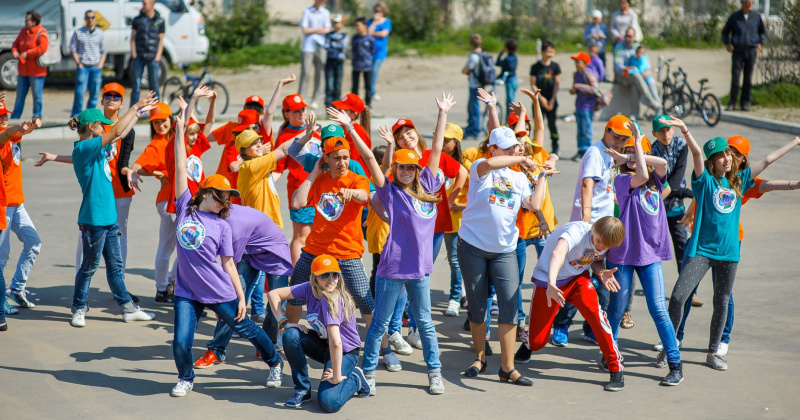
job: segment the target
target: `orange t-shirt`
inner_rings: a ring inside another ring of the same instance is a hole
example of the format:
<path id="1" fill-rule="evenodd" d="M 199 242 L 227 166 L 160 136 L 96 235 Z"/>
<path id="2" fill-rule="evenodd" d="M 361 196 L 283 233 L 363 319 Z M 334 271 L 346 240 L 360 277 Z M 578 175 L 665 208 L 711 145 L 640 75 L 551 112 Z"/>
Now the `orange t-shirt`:
<path id="1" fill-rule="evenodd" d="M 171 171 L 166 168 L 166 149 L 169 143 L 169 140 L 166 135 L 162 135 L 156 134 L 136 161 L 142 168 L 151 173 L 154 171 L 161 171 L 168 177 Z M 163 184 L 156 198 L 156 203 L 163 201 L 169 200 L 172 188 L 170 184 Z"/>
<path id="2" fill-rule="evenodd" d="M 135 190 L 131 188 L 126 192 L 122 187 L 122 183 L 127 183 L 127 179 L 121 179 L 118 172 L 119 158 L 122 145 L 122 139 L 118 139 L 117 141 L 110 143 L 105 148 L 105 153 L 109 166 L 110 171 L 112 175 L 112 186 L 115 198 L 123 198 L 135 196 Z M 104 125 L 104 134 L 114 126 L 112 125 Z"/>
<path id="3" fill-rule="evenodd" d="M 237 185 L 238 173 L 230 171 L 230 164 L 239 159 L 239 154 L 235 147 L 235 139 L 232 134 L 232 130 L 238 125 L 236 122 L 229 122 L 212 131 L 212 134 L 217 144 L 224 147 L 216 173 L 225 176 L 229 181 L 234 189 Z"/>
<path id="4" fill-rule="evenodd" d="M 22 173 L 20 163 L 20 147 L 21 137 L 15 137 L 0 148 L 0 161 L 2 164 L 2 170 L 4 179 L 6 206 L 18 206 L 24 203 L 24 198 L 22 178 Z"/>
<path id="5" fill-rule="evenodd" d="M 202 154 L 210 149 L 210 144 L 205 135 L 199 133 L 196 141 L 187 153 L 187 159 L 186 164 L 188 187 L 192 196 L 200 189 L 200 184 L 205 178 L 203 169 Z M 174 213 L 176 212 L 174 189 L 175 188 L 174 179 L 175 156 L 174 151 L 174 139 L 169 141 L 165 151 L 166 157 L 166 167 L 173 169 L 168 176 L 169 182 L 170 196 L 167 207 L 167 213 Z M 186 144 L 185 138 L 183 143 Z"/>
<path id="6" fill-rule="evenodd" d="M 350 159 L 356 161 L 360 164 L 368 178 L 371 178 L 368 166 L 358 151 L 352 138 L 352 137 L 346 129 L 345 132 L 345 138 L 348 142 L 350 147 Z M 353 121 L 354 128 L 358 135 L 366 144 L 368 148 L 372 149 L 372 144 L 370 136 L 365 130 L 363 126 Z"/>
<path id="7" fill-rule="evenodd" d="M 445 177 L 453 180 L 457 177 L 462 165 L 450 156 L 444 153 L 440 154 L 439 168 L 436 174 L 436 178 L 440 181 L 440 185 L 436 193 L 442 200 L 436 204 L 437 208 L 437 213 L 435 223 L 434 233 L 449 232 L 453 230 L 453 225 L 449 207 L 446 182 Z M 427 166 L 431 150 L 425 150 L 419 160 L 419 164 L 423 167 Z"/>
<path id="8" fill-rule="evenodd" d="M 353 200 L 343 206 L 341 199 L 337 194 L 340 189 L 359 189 L 369 193 L 369 181 L 365 177 L 349 171 L 340 177 L 335 179 L 330 176 L 330 171 L 326 171 L 317 177 L 309 190 L 308 201 L 316 209 L 311 232 L 307 238 L 304 250 L 313 255 L 328 254 L 338 259 L 352 259 L 361 258 L 364 252 L 363 237 L 361 226 L 363 209 L 366 204 L 360 204 Z"/>
<path id="9" fill-rule="evenodd" d="M 758 193 L 760 185 L 764 180 L 755 176 L 754 180 L 755 184 L 743 195 L 742 205 L 746 204 L 750 199 L 760 199 L 763 195 L 763 193 Z M 740 220 L 739 225 L 739 241 L 741 242 L 743 239 L 744 233 L 742 225 Z"/>
<path id="10" fill-rule="evenodd" d="M 0 231 L 7 229 L 6 212 L 7 202 L 6 195 L 5 178 L 2 171 L 0 169 Z M 6 131 L 7 127 L 0 128 L 0 132 Z"/>
<path id="11" fill-rule="evenodd" d="M 290 204 L 295 191 L 302 183 L 308 177 L 309 173 L 304 170 L 302 165 L 288 155 L 277 162 L 276 172 L 283 172 L 288 168 L 289 172 L 287 179 L 287 186 L 288 200 Z M 275 141 L 275 147 L 279 147 L 284 143 L 304 134 L 305 130 L 299 130 L 287 127 L 282 130 L 278 135 Z M 319 139 L 319 134 L 315 132 L 313 137 Z"/>

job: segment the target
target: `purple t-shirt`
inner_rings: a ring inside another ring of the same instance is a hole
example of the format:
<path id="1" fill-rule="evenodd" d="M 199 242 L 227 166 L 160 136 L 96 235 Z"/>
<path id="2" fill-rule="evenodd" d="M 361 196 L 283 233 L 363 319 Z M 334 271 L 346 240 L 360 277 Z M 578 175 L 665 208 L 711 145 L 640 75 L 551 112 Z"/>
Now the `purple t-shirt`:
<path id="1" fill-rule="evenodd" d="M 594 111 L 595 107 L 596 97 L 593 95 L 585 93 L 578 91 L 576 94 L 576 111 Z M 588 77 L 584 74 L 589 71 L 588 67 L 583 73 L 574 72 L 574 83 L 581 84 L 589 85 Z M 593 74 L 596 77 L 597 76 Z"/>
<path id="2" fill-rule="evenodd" d="M 253 267 L 268 274 L 281 275 L 291 275 L 293 271 L 288 243 L 286 238 L 282 231 L 269 216 L 260 211 L 250 207 L 232 204 L 228 216 L 225 220 L 231 226 L 234 261 L 238 263 L 244 258 Z"/>
<path id="3" fill-rule="evenodd" d="M 673 259 L 664 204 L 661 195 L 666 177 L 660 178 L 655 174 L 654 178 L 657 190 L 653 191 L 644 184 L 631 190 L 631 184 L 632 174 L 619 174 L 614 181 L 615 191 L 620 210 L 619 218 L 625 227 L 625 236 L 621 245 L 610 249 L 607 256 L 609 262 L 620 265 L 642 266 Z"/>
<path id="4" fill-rule="evenodd" d="M 433 239 L 436 217 L 436 203 L 428 203 L 419 201 L 394 184 L 387 181 L 383 187 L 376 187 L 376 195 L 383 204 L 387 214 L 390 232 L 381 254 L 381 260 L 378 266 L 376 274 L 382 278 L 393 279 L 421 279 L 432 272 L 433 264 L 432 254 L 433 250 Z M 431 194 L 435 193 L 439 183 L 433 173 L 426 167 L 420 173 L 420 181 L 424 189 Z"/>
<path id="5" fill-rule="evenodd" d="M 342 315 L 343 311 L 341 298 L 339 301 L 339 317 L 334 317 L 330 314 L 327 303 L 320 299 L 314 296 L 310 282 L 307 282 L 290 288 L 292 296 L 296 299 L 305 300 L 307 308 L 307 320 L 312 329 L 323 339 L 327 339 L 327 331 L 326 327 L 329 325 L 339 325 L 339 329 L 344 353 L 349 352 L 361 347 L 361 341 L 358 333 L 355 315 L 349 320 L 345 321 Z"/>
<path id="6" fill-rule="evenodd" d="M 176 201 L 176 217 L 177 261 L 177 279 L 174 293 L 177 296 L 207 304 L 228 302 L 237 298 L 231 278 L 217 260 L 217 256 L 233 256 L 233 251 L 230 226 L 215 214 L 197 210 L 187 216 L 187 209 L 192 196 L 187 188 Z"/>

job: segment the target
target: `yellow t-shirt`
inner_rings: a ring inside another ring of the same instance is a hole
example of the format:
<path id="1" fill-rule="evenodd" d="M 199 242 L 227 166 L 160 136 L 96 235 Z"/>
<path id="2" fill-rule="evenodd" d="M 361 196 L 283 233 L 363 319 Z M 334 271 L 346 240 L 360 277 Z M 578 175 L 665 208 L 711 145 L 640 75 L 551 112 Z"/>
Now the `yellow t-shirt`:
<path id="1" fill-rule="evenodd" d="M 282 217 L 280 211 L 280 200 L 272 178 L 271 173 L 276 169 L 277 163 L 273 151 L 266 155 L 243 162 L 240 167 L 237 183 L 238 190 L 240 191 L 242 204 L 256 209 L 261 211 L 271 218 L 280 228 L 283 228 Z"/>
<path id="2" fill-rule="evenodd" d="M 390 230 L 390 226 L 378 217 L 377 212 L 370 206 L 367 218 L 366 237 L 368 244 L 368 252 L 375 254 L 380 254 L 387 240 Z"/>
<path id="3" fill-rule="evenodd" d="M 555 214 L 550 195 L 550 183 L 548 182 L 544 200 L 541 209 L 543 215 L 548 224 L 551 231 L 555 230 L 555 227 L 558 222 Z M 536 143 L 534 143 L 534 153 L 530 156 L 533 161 L 538 164 L 544 164 L 551 155 L 541 146 L 537 147 Z M 541 236 L 541 233 L 535 216 L 533 216 L 533 220 L 528 227 L 527 232 L 520 232 L 520 237 L 526 239 L 535 238 Z M 536 176 L 542 170 L 538 169 L 533 172 Z"/>
<path id="4" fill-rule="evenodd" d="M 466 167 L 469 172 L 470 169 L 473 162 L 481 158 L 485 158 L 488 156 L 478 147 L 470 147 L 463 151 L 462 165 Z"/>
<path id="5" fill-rule="evenodd" d="M 459 231 L 461 225 L 462 211 L 451 211 L 452 230 L 446 233 L 455 233 Z M 456 203 L 459 204 L 466 205 L 467 201 L 467 194 L 469 187 L 469 175 L 468 175 L 464 185 L 458 195 L 456 199 Z M 454 181 L 452 186 L 451 184 L 447 189 L 447 196 L 449 197 L 452 191 L 454 186 Z M 462 162 L 462 166 L 467 167 Z M 469 168 L 467 168 L 467 172 L 469 173 Z"/>

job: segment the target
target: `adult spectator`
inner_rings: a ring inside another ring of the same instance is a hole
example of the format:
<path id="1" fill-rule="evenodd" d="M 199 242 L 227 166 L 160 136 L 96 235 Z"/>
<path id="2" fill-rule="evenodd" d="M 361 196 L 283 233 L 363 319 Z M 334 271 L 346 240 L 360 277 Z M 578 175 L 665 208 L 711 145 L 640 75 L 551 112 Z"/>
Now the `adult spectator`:
<path id="1" fill-rule="evenodd" d="M 725 110 L 734 110 L 739 92 L 739 81 L 743 69 L 743 79 L 741 97 L 741 111 L 750 111 L 752 79 L 753 72 L 757 55 L 765 41 L 765 26 L 762 18 L 759 13 L 753 10 L 753 0 L 742 0 L 740 10 L 733 13 L 728 19 L 722 31 L 722 40 L 728 52 L 732 54 L 732 77 L 730 91 L 730 100 Z"/>
<path id="2" fill-rule="evenodd" d="M 643 38 L 642 31 L 638 21 L 638 16 L 636 12 L 630 8 L 630 0 L 620 0 L 620 10 L 614 11 L 611 16 L 610 27 L 610 31 L 611 37 L 615 46 L 624 40 L 624 35 L 629 28 L 633 28 L 635 32 L 636 42 L 641 42 Z"/>
<path id="3" fill-rule="evenodd" d="M 132 20 L 131 49 L 133 61 L 133 80 L 131 96 L 131 106 L 138 102 L 141 85 L 141 79 L 145 66 L 148 70 L 148 81 L 150 88 L 158 94 L 159 78 L 159 64 L 163 51 L 163 40 L 165 32 L 165 22 L 158 12 L 154 8 L 155 0 L 142 0 L 142 7 L 139 15 Z"/>
<path id="4" fill-rule="evenodd" d="M 318 96 L 320 92 L 320 86 L 326 60 L 325 37 L 331 28 L 330 12 L 325 8 L 326 0 L 315 0 L 314 5 L 303 10 L 300 25 L 304 36 L 301 49 L 301 73 L 298 94 L 304 98 L 308 98 L 305 93 L 308 84 L 312 66 L 314 70 L 314 79 L 313 92 L 310 98 L 311 108 L 318 109 Z"/>
<path id="5" fill-rule="evenodd" d="M 465 66 L 462 70 L 463 74 L 468 75 L 469 93 L 469 97 L 467 105 L 468 109 L 468 117 L 467 126 L 464 130 L 464 134 L 465 138 L 477 138 L 481 133 L 480 121 L 481 117 L 480 104 L 478 97 L 478 89 L 483 87 L 477 76 L 477 69 L 480 64 L 482 49 L 482 38 L 480 34 L 475 33 L 470 36 L 470 45 L 473 49 L 469 56 Z"/>
<path id="6" fill-rule="evenodd" d="M 106 57 L 106 41 L 104 31 L 96 27 L 96 16 L 94 11 L 87 10 L 84 17 L 85 25 L 74 32 L 70 41 L 70 49 L 73 59 L 78 67 L 76 73 L 76 85 L 71 116 L 77 116 L 83 109 L 83 102 L 88 86 L 89 96 L 86 109 L 96 108 L 102 80 L 102 70 Z"/>
<path id="7" fill-rule="evenodd" d="M 21 118 L 29 88 L 32 92 L 33 98 L 33 118 L 41 117 L 42 105 L 42 95 L 45 77 L 47 73 L 47 69 L 38 65 L 38 58 L 48 50 L 49 40 L 47 30 L 41 26 L 41 15 L 33 10 L 28 10 L 25 16 L 25 25 L 19 33 L 12 45 L 12 55 L 19 60 L 18 65 L 18 75 L 17 92 L 14 109 L 11 118 L 16 119 Z"/>
<path id="8" fill-rule="evenodd" d="M 373 55 L 372 80 L 370 87 L 369 87 L 372 99 L 377 100 L 381 100 L 380 96 L 376 94 L 375 86 L 380 68 L 387 57 L 388 47 L 388 38 L 392 30 L 392 24 L 390 19 L 385 17 L 391 12 L 385 2 L 377 2 L 373 8 L 374 17 L 367 22 L 368 28 L 368 32 L 375 40 L 375 51 Z"/>
<path id="9" fill-rule="evenodd" d="M 605 24 L 602 23 L 603 15 L 601 11 L 596 9 L 591 13 L 592 22 L 587 25 L 584 32 L 584 43 L 589 47 L 596 45 L 598 49 L 597 52 L 602 63 L 603 67 L 603 74 L 596 74 L 598 76 L 598 81 L 604 81 L 606 58 L 606 46 L 608 35 L 608 30 Z"/>
<path id="10" fill-rule="evenodd" d="M 614 51 L 614 68 L 615 78 L 614 83 L 623 88 L 631 89 L 637 101 L 640 100 L 644 104 L 652 108 L 658 114 L 662 113 L 660 102 L 652 95 L 646 81 L 639 72 L 632 73 L 626 68 L 626 64 L 636 55 L 636 51 L 639 45 L 635 40 L 636 36 L 636 31 L 632 28 L 625 30 L 624 41 L 616 45 Z M 614 95 L 612 98 L 612 109 L 615 100 L 627 100 L 618 98 Z"/>

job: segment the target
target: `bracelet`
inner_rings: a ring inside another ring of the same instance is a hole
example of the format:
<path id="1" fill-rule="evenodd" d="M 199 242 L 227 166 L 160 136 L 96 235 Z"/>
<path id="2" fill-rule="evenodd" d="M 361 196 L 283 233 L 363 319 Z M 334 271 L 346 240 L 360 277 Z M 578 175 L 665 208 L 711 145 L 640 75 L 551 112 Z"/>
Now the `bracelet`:
<path id="1" fill-rule="evenodd" d="M 286 317 L 282 317 L 278 322 L 277 325 L 280 330 L 284 330 L 287 324 L 288 324 L 288 320 Z"/>
<path id="2" fill-rule="evenodd" d="M 348 131 L 349 132 L 354 131 L 354 126 L 352 122 L 350 122 L 347 127 Z"/>
<path id="3" fill-rule="evenodd" d="M 793 187 L 792 186 L 792 182 L 794 181 L 789 181 L 788 186 L 789 184 L 789 189 L 792 190 L 796 189 Z M 799 182 L 800 184 L 800 181 L 798 181 Z"/>
<path id="4" fill-rule="evenodd" d="M 489 105 L 490 104 L 496 101 L 496 98 L 494 98 L 490 100 L 485 102 L 485 104 Z"/>

